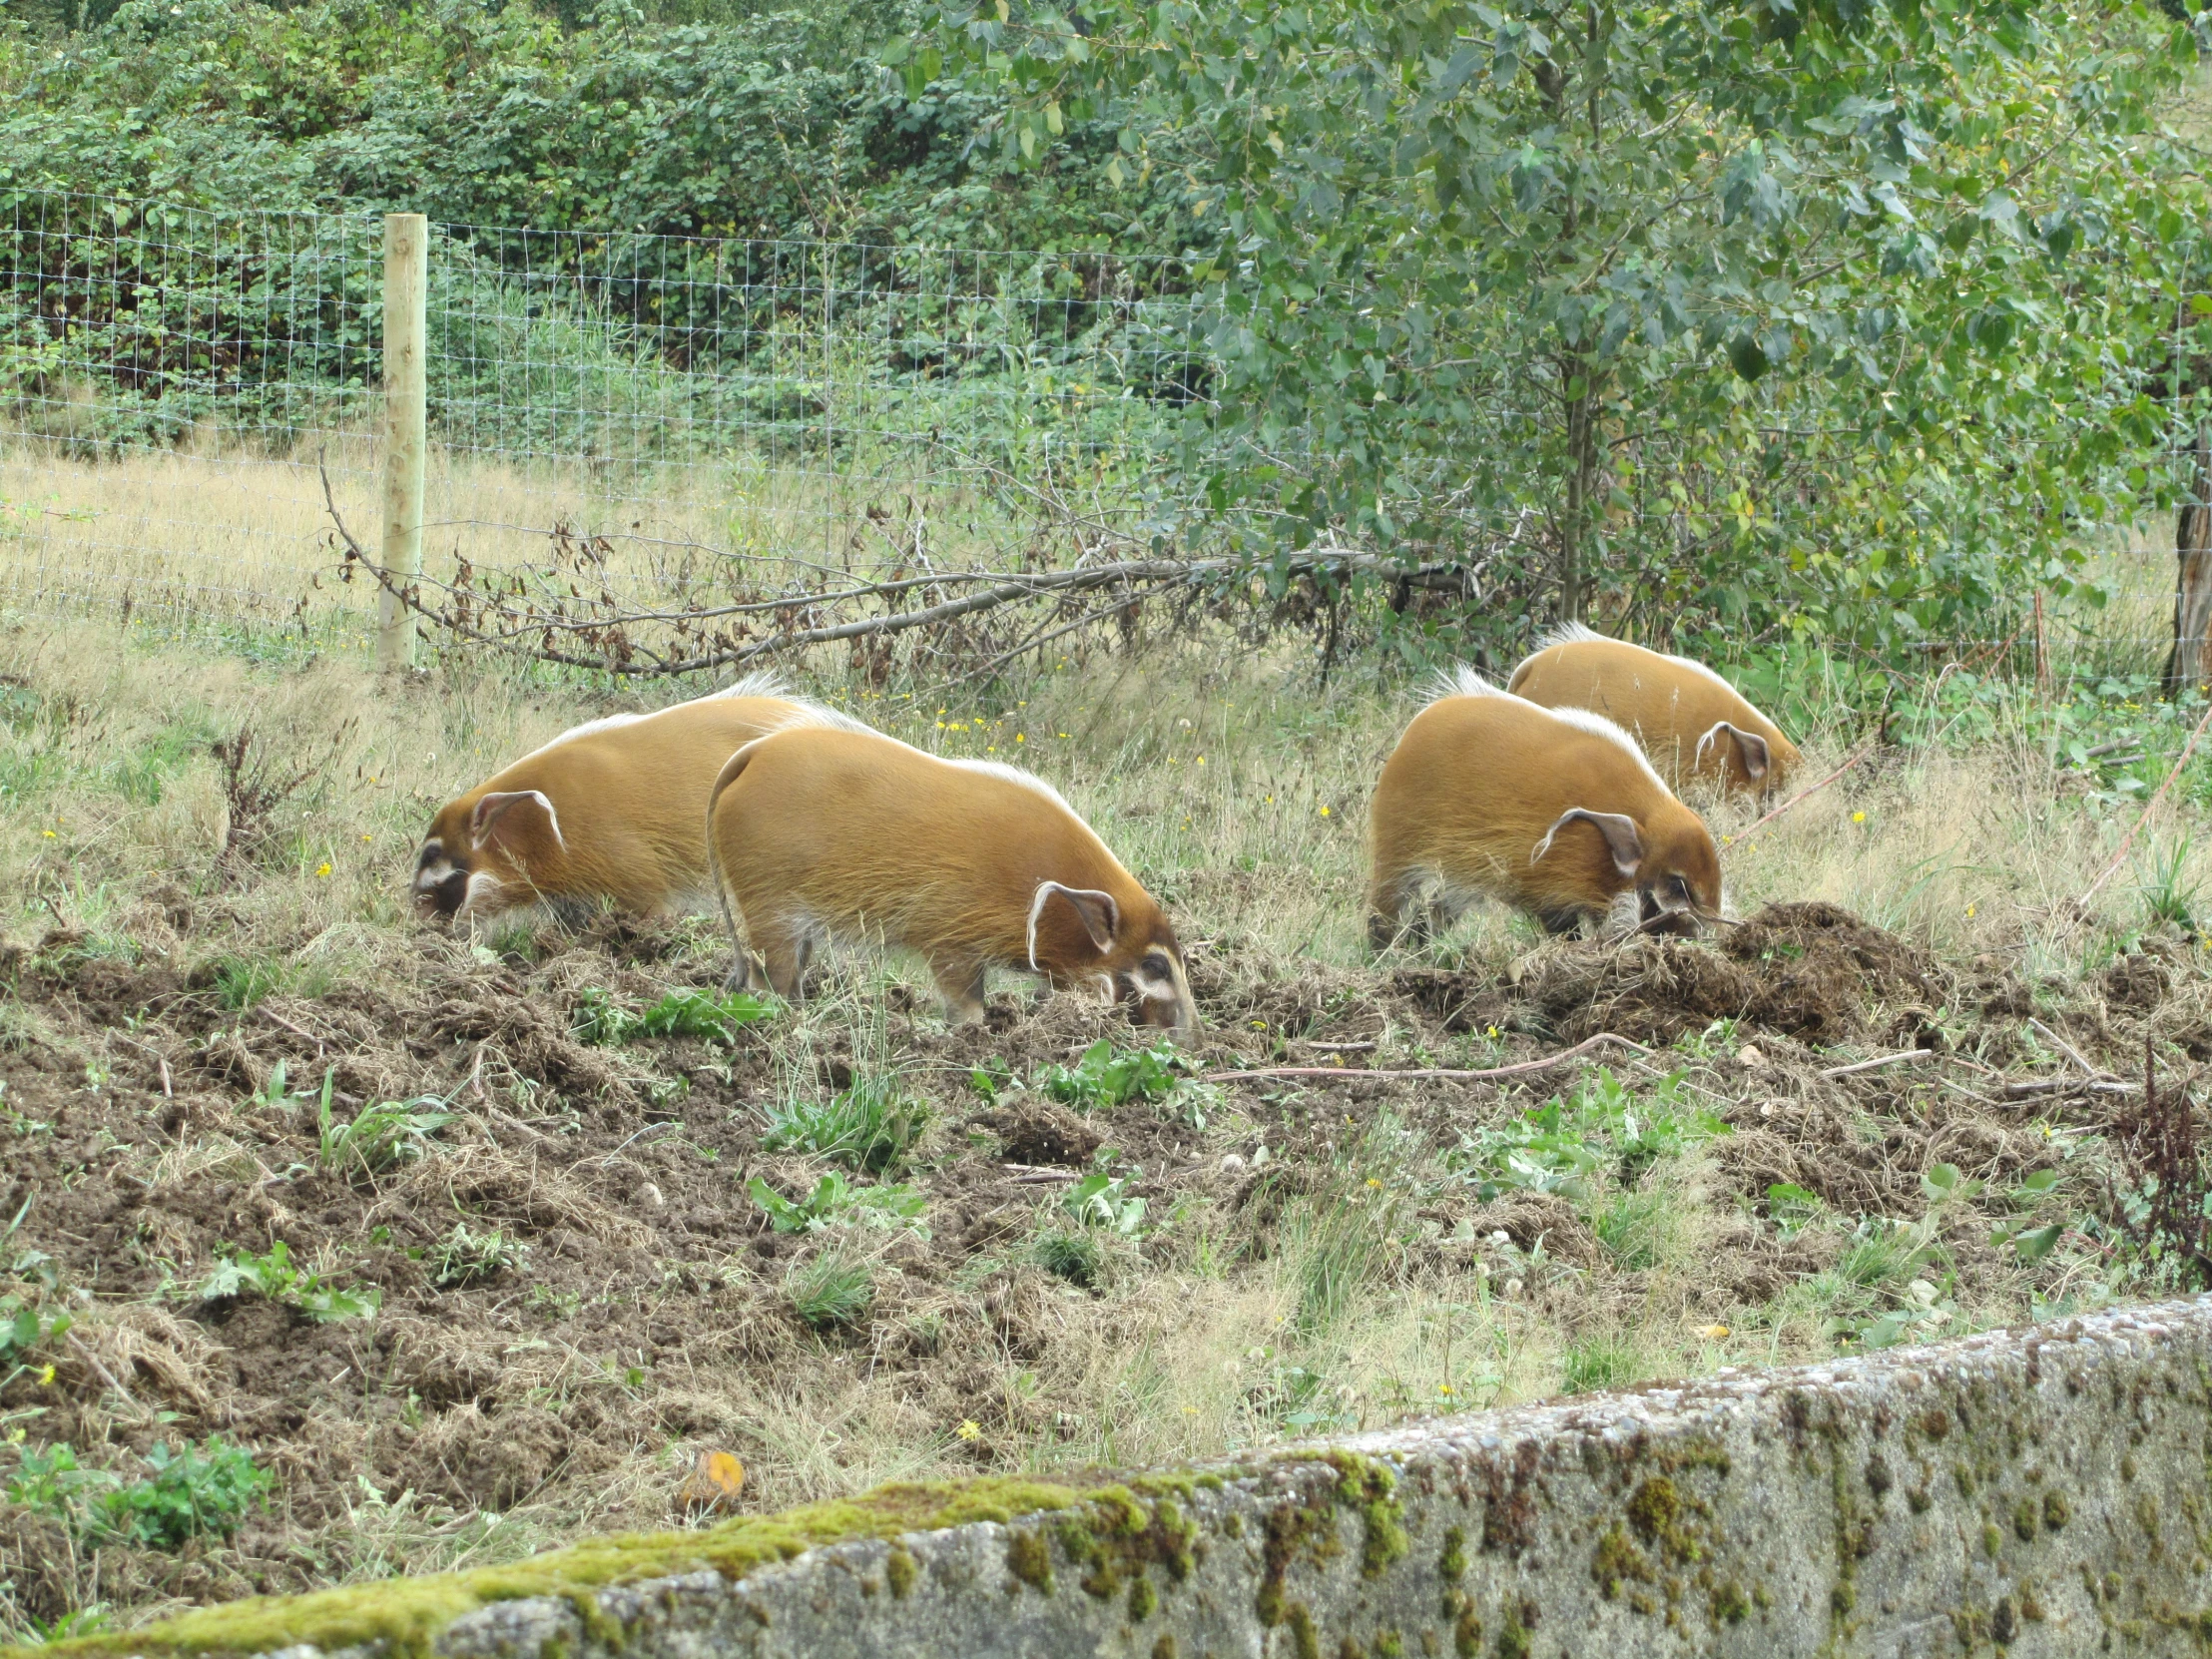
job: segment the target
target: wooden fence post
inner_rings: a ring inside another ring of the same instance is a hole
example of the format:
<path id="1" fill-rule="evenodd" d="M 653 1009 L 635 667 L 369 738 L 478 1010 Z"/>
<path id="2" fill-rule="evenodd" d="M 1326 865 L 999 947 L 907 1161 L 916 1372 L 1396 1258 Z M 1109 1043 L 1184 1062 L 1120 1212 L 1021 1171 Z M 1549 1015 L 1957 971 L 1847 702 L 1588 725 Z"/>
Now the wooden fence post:
<path id="1" fill-rule="evenodd" d="M 426 372 L 424 350 L 426 326 L 427 221 L 420 214 L 389 214 L 384 218 L 382 499 L 380 561 L 390 577 L 405 586 L 420 575 L 426 436 Z M 379 669 L 403 669 L 413 666 L 414 616 L 389 589 L 379 591 L 377 662 Z"/>
<path id="2" fill-rule="evenodd" d="M 2173 646 L 2165 669 L 2165 688 L 2169 697 L 2212 680 L 2212 421 L 2198 428 L 2192 449 L 2190 491 L 2177 513 L 2176 538 L 2177 556 Z"/>

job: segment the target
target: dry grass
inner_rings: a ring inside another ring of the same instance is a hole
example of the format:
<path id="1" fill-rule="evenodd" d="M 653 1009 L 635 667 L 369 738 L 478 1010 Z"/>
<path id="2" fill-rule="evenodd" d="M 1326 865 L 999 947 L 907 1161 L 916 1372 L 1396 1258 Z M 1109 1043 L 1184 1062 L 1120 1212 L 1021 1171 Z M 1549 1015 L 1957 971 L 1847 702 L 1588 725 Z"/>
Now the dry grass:
<path id="1" fill-rule="evenodd" d="M 342 580 L 343 551 L 324 504 L 322 467 L 347 528 L 372 551 L 377 545 L 381 488 L 373 444 L 347 432 L 301 437 L 285 455 L 242 447 L 217 433 L 169 451 L 133 451 L 100 463 L 73 457 L 67 446 L 25 437 L 0 445 L 0 599 L 35 614 L 76 606 L 146 612 L 168 621 L 291 629 L 328 652 L 365 651 L 376 608 L 372 586 Z M 434 450 L 425 483 L 423 556 L 426 575 L 450 580 L 464 559 L 482 580 L 542 570 L 556 526 L 605 541 L 607 586 L 647 604 L 726 559 L 739 561 L 755 587 L 872 566 L 912 546 L 916 514 L 926 519 L 921 543 L 942 569 L 1003 565 L 1024 534 L 950 478 L 924 488 L 857 470 L 834 473 L 776 465 L 756 456 L 610 473 L 584 462 L 564 465 Z"/>
<path id="2" fill-rule="evenodd" d="M 697 1444 L 742 1446 L 762 1506 L 961 1470 L 1203 1458 L 1292 1434 L 1739 1363 L 1822 1356 L 1933 1275 L 1942 1331 L 2026 1315 L 2031 1297 L 2102 1293 L 2110 1265 L 2084 1256 L 2035 1275 L 1985 1246 L 1986 1218 L 1905 1202 L 1895 1215 L 1824 1214 L 1793 1244 L 1747 1196 L 1733 1159 L 1910 1131 L 1917 1153 L 2010 1180 L 2058 1119 L 1946 1120 L 1938 1084 L 1872 1082 L 1846 1106 L 1806 1079 L 1825 1058 L 1761 1036 L 1798 1070 L 1764 1075 L 1737 1064 L 1729 1034 L 1711 1054 L 1685 1049 L 1630 1081 L 1680 1066 L 1740 1130 L 1589 1198 L 1475 1207 L 1443 1160 L 1460 1130 L 1509 1120 L 1530 1095 L 1223 1095 L 1200 1130 L 1151 1160 L 1159 1188 L 1144 1245 L 1110 1243 L 1092 1290 L 1041 1274 L 1030 1241 L 1058 1222 L 1054 1187 L 999 1200 L 961 1266 L 920 1274 L 911 1244 L 876 1242 L 877 1311 L 856 1337 L 808 1334 L 784 1312 L 785 1263 L 727 1243 L 649 1262 L 669 1172 L 724 1121 L 708 1071 L 688 1061 L 692 1106 L 670 1134 L 627 1117 L 586 1146 L 589 1102 L 561 1103 L 500 1038 L 476 1038 L 480 1081 L 439 1152 L 360 1199 L 360 1231 L 514 1214 L 543 1261 L 569 1236 L 654 1289 L 604 1293 L 616 1313 L 698 1286 L 681 1343 L 628 1351 L 526 1275 L 490 1315 L 499 1347 L 466 1354 L 420 1317 L 386 1312 L 379 1388 L 419 1420 L 398 1463 L 316 1392 L 296 1397 L 330 1466 L 274 1446 L 297 1507 L 274 1530 L 340 1580 L 502 1558 L 593 1526 L 664 1524 L 668 1491 Z M 470 975 L 533 975 L 522 1001 L 552 1018 L 586 984 L 712 977 L 714 929 L 678 934 L 673 956 L 613 960 L 531 932 L 448 942 L 417 927 L 402 901 L 417 836 L 442 800 L 578 720 L 676 692 L 607 693 L 445 661 L 417 683 L 381 682 L 348 650 L 287 657 L 259 638 L 41 615 L 0 635 L 6 719 L 0 726 L 0 865 L 16 944 L 62 929 L 76 952 L 195 978 L 240 961 L 275 975 L 265 1006 L 344 1061 L 345 1089 L 399 1094 L 468 1078 L 464 1048 L 374 1041 L 378 1006 L 430 1013 Z M 1375 961 L 1362 940 L 1367 789 L 1414 703 L 1407 692 L 1356 679 L 1317 691 L 1302 656 L 1170 647 L 1056 663 L 1008 707 L 862 691 L 826 676 L 810 688 L 934 751 L 1020 761 L 1056 783 L 1172 907 L 1210 974 L 1222 1050 L 1257 1058 L 1340 1021 L 1384 1065 L 1475 1060 L 1525 1036 L 1438 1031 L 1392 998 L 1392 974 L 1452 965 L 1483 981 L 1552 950 L 1524 920 L 1484 911 L 1426 954 Z M 2073 907 L 2135 814 L 2133 798 L 2061 776 L 2033 698 L 1989 702 L 1975 742 L 1887 751 L 1776 824 L 1750 832 L 1751 809 L 1708 802 L 1740 913 L 1774 900 L 1831 899 L 1950 964 L 2061 982 L 2046 1012 L 2146 926 L 2143 875 L 2124 867 L 2085 917 Z M 886 1016 L 927 981 L 907 965 L 847 962 L 830 995 L 778 1026 L 754 1094 L 803 1091 L 832 1062 L 910 1077 L 941 1106 L 917 1180 L 958 1176 L 991 1139 L 947 1106 L 973 1060 L 923 1012 Z M 195 1104 L 186 1122 L 118 1157 L 117 1169 L 162 1194 L 264 1190 L 301 1131 L 256 1106 L 276 1028 L 240 1018 L 165 1052 Z M 222 862 L 226 810 L 208 744 L 249 726 L 281 755 L 310 756 L 352 721 L 346 757 L 284 804 L 279 833 L 246 869 Z M 159 1302 L 117 1301 L 96 1350 L 206 1428 L 206 1335 Z M 174 582 L 190 564 L 134 565 L 127 528 L 226 516 L 183 499 L 207 471 L 99 473 L 106 516 L 73 555 Z M 56 999 L 21 1009 L 8 1042 L 131 1076 L 158 1113 L 142 1035 L 79 1021 Z M 241 1588 L 237 1572 L 179 1591 L 155 1574 L 98 1581 L 125 1618 Z M 262 520 L 272 585 L 313 551 L 319 492 Z M 1040 1056 L 1089 1040 L 1096 1016 L 1040 1001 L 1009 1015 Z M 90 1384 L 81 1409 L 40 1432 L 124 1445 L 145 1437 Z M 131 1247 L 188 1279 L 209 1235 L 179 1218 Z M 10 1635 L 93 1583 L 74 1569 L 0 1604 Z M 2180 848 L 2195 810 L 2176 792 L 2145 832 L 2147 848 Z M 1263 1145 L 1286 1180 L 1264 1218 L 1240 1197 Z M 1857 731 L 1806 733 L 1809 780 L 1852 753 Z M 687 1074 L 635 1055 L 618 1090 L 638 1098 Z M 1766 1292 L 1715 1283 L 1719 1261 L 1776 1263 Z M 1975 1043 L 1989 1032 L 1963 1000 L 1933 1015 Z M 2204 883 L 2212 850 L 2189 846 L 2168 885 Z M 367 1247 L 341 1232 L 315 1258 L 341 1270 Z M 256 1225 L 303 1238 L 305 1205 Z M 236 563 L 238 547 L 204 543 L 189 558 Z"/>

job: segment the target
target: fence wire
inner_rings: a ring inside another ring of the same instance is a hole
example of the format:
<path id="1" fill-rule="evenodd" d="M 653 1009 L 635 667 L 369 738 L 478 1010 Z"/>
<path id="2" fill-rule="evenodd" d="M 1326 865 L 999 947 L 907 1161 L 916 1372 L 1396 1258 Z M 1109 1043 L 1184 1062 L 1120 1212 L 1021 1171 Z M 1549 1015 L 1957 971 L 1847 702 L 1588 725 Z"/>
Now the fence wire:
<path id="1" fill-rule="evenodd" d="M 943 250 L 431 225 L 428 263 L 426 576 L 510 593 L 599 590 L 615 608 L 758 599 L 849 572 L 1019 570 L 1091 556 L 1084 529 L 1133 532 L 1190 521 L 1193 484 L 1176 470 L 1179 437 L 1214 392 L 1210 302 L 1185 262 L 1081 252 Z M 365 580 L 346 581 L 320 475 L 356 535 L 377 523 L 383 224 L 376 215 L 238 213 L 25 191 L 0 210 L 0 605 L 32 615 L 87 608 L 254 627 L 295 626 L 326 644 L 367 648 L 375 599 Z M 2115 551 L 2144 656 L 2162 646 L 2172 601 L 2172 544 L 2141 538 Z M 1920 655 L 2019 666 L 2035 653 L 2019 637 L 1921 641 Z"/>
<path id="2" fill-rule="evenodd" d="M 1110 519 L 1175 487 L 1164 465 L 1180 412 L 1207 393 L 1202 311 L 1179 262 L 1082 253 L 994 252 L 521 231 L 431 226 L 426 337 L 430 450 L 424 537 L 427 573 L 522 585 L 584 570 L 623 600 L 647 603 L 888 557 L 925 571 L 946 564 L 1014 568 L 1037 557 L 1045 503 Z M 92 606 L 361 629 L 374 596 L 343 580 L 318 471 L 356 532 L 376 523 L 382 269 L 381 220 L 370 215 L 227 214 L 55 194 L 17 196 L 0 227 L 0 595 L 18 609 Z"/>

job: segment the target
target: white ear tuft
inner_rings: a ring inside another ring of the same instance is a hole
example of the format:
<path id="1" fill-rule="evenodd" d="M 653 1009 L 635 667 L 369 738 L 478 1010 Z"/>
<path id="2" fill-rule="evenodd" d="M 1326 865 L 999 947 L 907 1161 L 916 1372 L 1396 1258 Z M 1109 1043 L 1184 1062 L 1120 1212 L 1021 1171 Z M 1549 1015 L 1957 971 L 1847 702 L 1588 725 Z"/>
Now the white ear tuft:
<path id="1" fill-rule="evenodd" d="M 1558 831 L 1575 821 L 1586 823 L 1597 829 L 1604 837 L 1616 868 L 1623 877 L 1633 880 L 1637 876 L 1644 850 L 1639 831 L 1633 820 L 1624 814 L 1594 812 L 1576 807 L 1563 813 L 1532 850 L 1529 862 L 1539 861 L 1549 849 Z"/>
<path id="2" fill-rule="evenodd" d="M 479 847 L 497 836 L 501 822 L 511 811 L 525 803 L 532 803 L 544 812 L 556 842 L 565 853 L 566 845 L 553 803 L 542 791 L 490 793 L 479 799 L 471 813 L 470 830 L 473 846 Z"/>
<path id="3" fill-rule="evenodd" d="M 1041 971 L 1035 955 L 1037 927 L 1045 905 L 1055 895 L 1065 897 L 1081 919 L 1095 947 L 1102 952 L 1110 948 L 1119 927 L 1119 906 L 1112 894 L 1099 889 L 1075 889 L 1051 879 L 1038 884 L 1027 921 L 1027 956 L 1032 971 Z"/>

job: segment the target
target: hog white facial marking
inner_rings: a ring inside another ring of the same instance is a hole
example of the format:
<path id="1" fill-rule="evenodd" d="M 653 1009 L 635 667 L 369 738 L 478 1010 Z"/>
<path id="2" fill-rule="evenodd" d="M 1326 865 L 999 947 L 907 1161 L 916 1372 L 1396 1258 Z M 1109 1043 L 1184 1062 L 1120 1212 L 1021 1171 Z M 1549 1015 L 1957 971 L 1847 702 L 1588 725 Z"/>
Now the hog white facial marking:
<path id="1" fill-rule="evenodd" d="M 504 890 L 504 884 L 494 873 L 479 870 L 471 873 L 463 899 L 456 913 L 456 917 L 468 915 L 481 899 L 495 895 Z"/>

